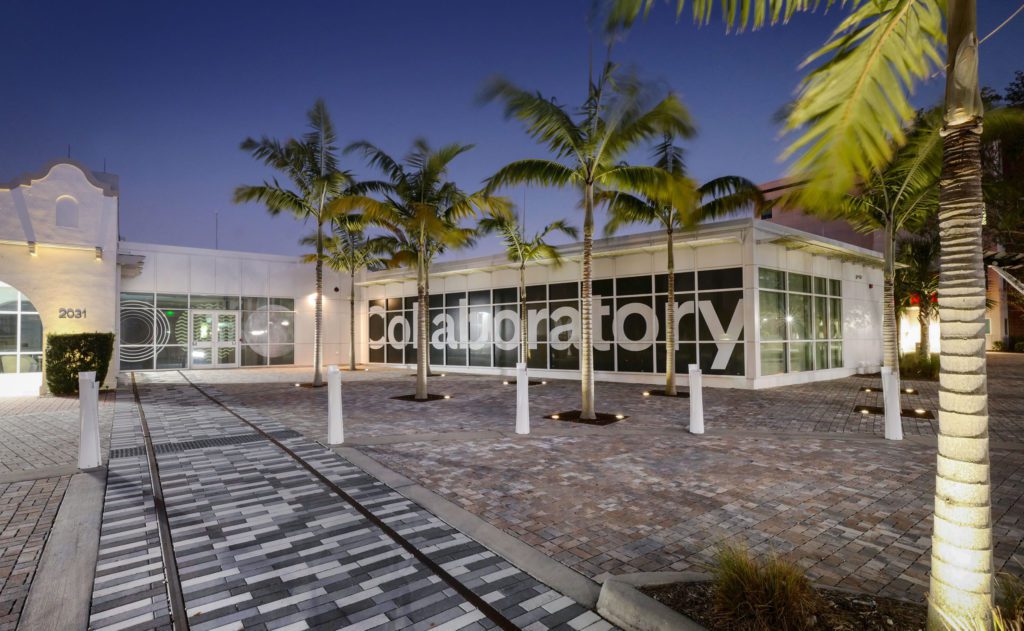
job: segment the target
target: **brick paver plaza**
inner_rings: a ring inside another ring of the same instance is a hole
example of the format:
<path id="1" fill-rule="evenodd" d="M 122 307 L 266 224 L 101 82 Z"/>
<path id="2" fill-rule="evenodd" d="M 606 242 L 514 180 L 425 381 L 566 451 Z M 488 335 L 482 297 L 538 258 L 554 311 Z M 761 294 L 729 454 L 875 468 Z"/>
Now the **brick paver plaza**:
<path id="1" fill-rule="evenodd" d="M 764 391 L 704 389 L 706 435 L 687 433 L 688 400 L 641 396 L 642 385 L 597 383 L 598 408 L 629 417 L 613 425 L 596 427 L 542 419 L 544 414 L 578 407 L 578 383 L 556 380 L 531 388 L 532 434 L 514 435 L 515 389 L 497 377 L 452 375 L 431 379 L 430 392 L 452 395 L 449 400 L 415 404 L 390 398 L 414 391 L 410 370 L 343 373 L 346 444 L 589 578 L 640 571 L 700 570 L 722 542 L 741 542 L 760 552 L 776 551 L 801 564 L 818 583 L 921 601 L 927 591 L 936 420 L 904 418 L 904 442 L 884 441 L 880 416 L 860 414 L 859 406 L 881 404 L 876 377 L 858 377 Z M 493 628 L 493 622 L 273 444 L 260 437 L 256 428 L 277 437 L 333 483 L 349 492 L 434 561 L 521 628 L 609 628 L 600 618 L 530 576 L 341 457 L 314 443 L 326 440 L 326 390 L 294 386 L 309 379 L 308 367 L 136 374 L 158 459 L 186 606 L 192 629 L 247 628 Z M 91 623 L 92 628 L 160 628 L 167 623 L 167 599 L 138 410 L 129 387 L 102 401 L 101 426 L 109 466 Z M 73 399 L 0 400 L 0 631 L 14 630 L 44 542 L 70 478 L 77 454 L 77 404 Z M 992 354 L 989 358 L 996 568 L 1020 574 L 1024 566 L 1024 355 Z M 936 410 L 936 383 L 905 382 L 918 392 L 904 396 L 904 407 Z M 251 427 L 189 385 L 186 376 L 246 420 Z"/>

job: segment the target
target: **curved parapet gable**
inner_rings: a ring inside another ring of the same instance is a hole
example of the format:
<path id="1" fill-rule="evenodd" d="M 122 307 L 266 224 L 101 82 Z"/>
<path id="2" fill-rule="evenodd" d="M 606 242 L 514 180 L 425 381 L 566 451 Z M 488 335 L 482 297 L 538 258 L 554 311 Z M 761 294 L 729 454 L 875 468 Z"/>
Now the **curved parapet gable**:
<path id="1" fill-rule="evenodd" d="M 105 197 L 117 197 L 119 193 L 119 184 L 117 175 L 105 173 L 96 173 L 81 163 L 70 159 L 58 159 L 50 162 L 37 172 L 23 174 L 6 183 L 0 183 L 0 190 L 10 190 L 22 186 L 32 186 L 34 182 L 46 179 L 56 166 L 67 165 L 76 168 L 90 184 L 100 190 Z"/>

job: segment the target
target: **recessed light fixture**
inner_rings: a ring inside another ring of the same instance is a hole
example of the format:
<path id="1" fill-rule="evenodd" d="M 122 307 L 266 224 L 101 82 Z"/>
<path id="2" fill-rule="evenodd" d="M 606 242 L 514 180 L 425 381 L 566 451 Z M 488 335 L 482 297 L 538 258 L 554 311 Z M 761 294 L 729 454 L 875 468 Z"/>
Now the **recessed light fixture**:
<path id="1" fill-rule="evenodd" d="M 28 248 L 30 256 L 37 256 L 37 245 L 35 241 L 29 241 L 28 244 Z"/>
<path id="2" fill-rule="evenodd" d="M 444 377 L 447 375 L 444 373 L 440 373 L 440 377 Z"/>
<path id="3" fill-rule="evenodd" d="M 300 387 L 301 384 L 299 383 L 295 383 L 294 386 L 296 387 Z"/>
<path id="4" fill-rule="evenodd" d="M 616 419 L 621 420 L 625 418 L 624 415 L 620 414 L 616 414 L 615 417 Z"/>
<path id="5" fill-rule="evenodd" d="M 917 408 L 919 409 L 915 409 L 915 413 L 921 415 L 926 413 L 926 410 L 921 408 Z"/>
<path id="6" fill-rule="evenodd" d="M 870 388 L 865 388 L 865 392 L 872 392 L 872 389 Z"/>
<path id="7" fill-rule="evenodd" d="M 451 395 L 444 395 L 444 399 L 451 399 Z"/>
<path id="8" fill-rule="evenodd" d="M 543 385 L 547 385 L 548 382 L 546 381 L 542 381 L 541 384 Z"/>
<path id="9" fill-rule="evenodd" d="M 510 382 L 508 380 L 504 380 L 503 383 L 503 385 L 509 385 Z"/>
<path id="10" fill-rule="evenodd" d="M 906 388 L 904 391 L 905 393 L 912 394 L 916 392 L 916 390 L 912 388 Z"/>
<path id="11" fill-rule="evenodd" d="M 646 397 L 650 396 L 651 393 L 648 391 L 644 391 L 643 394 L 644 397 Z"/>
<path id="12" fill-rule="evenodd" d="M 863 414 L 869 414 L 869 410 L 867 409 L 862 409 L 861 412 Z"/>
<path id="13" fill-rule="evenodd" d="M 557 420 L 560 418 L 558 414 L 554 414 L 550 416 L 553 420 Z"/>

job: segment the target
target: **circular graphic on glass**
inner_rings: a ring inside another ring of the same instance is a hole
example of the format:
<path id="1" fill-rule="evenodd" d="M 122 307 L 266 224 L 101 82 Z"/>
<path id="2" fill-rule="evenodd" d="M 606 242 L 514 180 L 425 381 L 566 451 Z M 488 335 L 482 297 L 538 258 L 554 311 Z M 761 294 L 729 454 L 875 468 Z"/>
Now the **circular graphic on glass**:
<path id="1" fill-rule="evenodd" d="M 151 305 L 142 301 L 123 301 L 120 310 L 122 342 L 120 353 L 122 360 L 134 362 L 151 359 L 168 344 L 171 332 L 170 324 L 166 316 Z"/>
<path id="2" fill-rule="evenodd" d="M 268 305 L 246 314 L 242 334 L 244 343 L 260 356 L 269 357 L 277 357 L 287 354 L 291 350 L 290 346 L 294 341 L 294 313 L 278 305 Z"/>

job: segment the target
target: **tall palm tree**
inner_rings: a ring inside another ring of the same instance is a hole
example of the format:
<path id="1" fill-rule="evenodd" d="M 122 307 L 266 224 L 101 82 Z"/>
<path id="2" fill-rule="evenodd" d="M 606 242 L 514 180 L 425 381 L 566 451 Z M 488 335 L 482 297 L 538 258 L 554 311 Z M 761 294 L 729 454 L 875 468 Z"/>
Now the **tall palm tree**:
<path id="1" fill-rule="evenodd" d="M 459 222 L 501 202 L 480 192 L 468 194 L 447 177 L 451 162 L 474 146 L 454 143 L 434 149 L 424 139 L 417 139 L 403 161 L 396 160 L 375 145 L 364 141 L 351 144 L 345 151 L 362 153 L 371 166 L 382 172 L 385 180 L 361 182 L 363 193 L 340 198 L 332 205 L 335 211 L 341 213 L 362 209 L 367 220 L 386 229 L 390 234 L 372 241 L 378 250 L 390 251 L 389 265 L 415 267 L 417 276 L 418 311 L 417 330 L 417 378 L 415 399 L 428 400 L 427 381 L 429 366 L 429 266 L 436 256 L 447 249 L 466 247 L 472 244 L 475 230 L 460 227 Z M 383 199 L 372 198 L 368 193 L 375 193 Z"/>
<path id="2" fill-rule="evenodd" d="M 261 202 L 273 216 L 285 212 L 305 221 L 312 220 L 316 225 L 315 261 L 314 366 L 313 387 L 324 386 L 321 371 L 322 351 L 324 227 L 329 218 L 327 203 L 341 194 L 343 189 L 352 182 L 350 174 L 339 169 L 336 151 L 336 133 L 323 100 L 319 99 L 307 114 L 309 130 L 301 139 L 291 139 L 284 142 L 264 136 L 259 139 L 248 138 L 241 143 L 241 148 L 269 167 L 280 172 L 290 180 L 291 188 L 274 178 L 259 185 L 243 185 L 234 189 L 234 203 Z"/>
<path id="3" fill-rule="evenodd" d="M 940 121 L 934 113 L 920 118 L 914 130 L 908 134 L 909 142 L 895 151 L 889 163 L 866 180 L 839 205 L 837 214 L 861 232 L 882 231 L 884 235 L 883 252 L 883 302 L 882 315 L 883 365 L 890 367 L 899 379 L 899 349 L 896 317 L 897 309 L 894 296 L 897 236 L 904 230 L 914 231 L 938 211 L 938 184 L 942 158 L 941 152 Z"/>
<path id="4" fill-rule="evenodd" d="M 654 150 L 655 166 L 685 181 L 687 193 L 674 203 L 651 196 L 636 196 L 621 192 L 602 191 L 598 196 L 607 201 L 610 219 L 605 228 L 606 233 L 613 234 L 624 225 L 636 223 L 657 224 L 665 230 L 668 279 L 666 311 L 666 396 L 677 395 L 675 360 L 676 336 L 675 318 L 674 233 L 703 221 L 723 217 L 745 207 L 760 208 L 764 202 L 762 192 L 754 182 L 738 176 L 723 176 L 699 185 L 687 175 L 682 149 L 674 145 L 672 136 L 666 135 Z"/>
<path id="5" fill-rule="evenodd" d="M 517 263 L 519 270 L 519 308 L 520 330 L 519 363 L 527 363 L 528 338 L 526 304 L 526 266 L 531 261 L 547 259 L 557 266 L 562 264 L 562 258 L 557 248 L 546 241 L 547 237 L 553 233 L 560 232 L 574 239 L 578 238 L 578 230 L 563 220 L 558 220 L 549 224 L 528 239 L 525 235 L 525 230 L 509 207 L 498 207 L 491 210 L 489 214 L 481 219 L 478 224 L 478 231 L 483 234 L 493 233 L 501 236 L 509 260 Z"/>
<path id="6" fill-rule="evenodd" d="M 809 57 L 806 64 L 818 64 L 803 82 L 787 121 L 787 130 L 799 132 L 785 153 L 794 156 L 794 175 L 807 182 L 800 195 L 806 206 L 827 207 L 888 162 L 894 149 L 905 142 L 904 127 L 914 115 L 908 96 L 915 85 L 943 68 L 946 75 L 939 202 L 941 258 L 939 296 L 941 347 L 939 434 L 929 613 L 930 629 L 945 626 L 940 610 L 990 626 L 993 586 L 991 495 L 985 343 L 985 275 L 982 257 L 983 196 L 980 142 L 983 110 L 978 79 L 978 45 L 975 0 L 858 0 L 842 3 L 849 12 L 823 47 Z M 740 0 L 722 4 L 724 21 L 730 26 L 742 29 L 788 20 L 795 12 L 837 4 L 836 0 Z M 610 0 L 609 27 L 626 27 L 654 4 L 654 0 Z M 713 0 L 691 0 L 694 19 L 707 23 L 718 3 Z M 682 12 L 686 0 L 674 0 L 678 12 Z M 945 65 L 939 51 L 945 41 L 947 52 Z"/>
<path id="7" fill-rule="evenodd" d="M 331 234 L 325 237 L 323 241 L 326 258 L 325 263 L 333 270 L 348 273 L 350 282 L 349 298 L 350 306 L 349 338 L 350 342 L 349 365 L 350 370 L 356 370 L 355 330 L 355 277 L 362 270 L 379 270 L 385 266 L 379 255 L 379 250 L 371 239 L 367 238 L 365 231 L 367 223 L 363 215 L 351 214 L 344 214 L 331 220 Z M 316 245 L 316 234 L 305 237 L 301 242 L 305 245 Z M 316 260 L 315 253 L 303 257 L 303 262 L 312 262 Z"/>
<path id="8" fill-rule="evenodd" d="M 929 345 L 929 327 L 938 310 L 935 300 L 939 279 L 939 273 L 937 265 L 939 257 L 939 246 L 937 230 L 926 230 L 917 235 L 909 235 L 900 239 L 897 245 L 897 261 L 903 265 L 896 273 L 895 283 L 896 305 L 897 313 L 906 313 L 913 305 L 918 308 L 917 320 L 920 328 L 921 341 L 918 349 L 919 358 L 927 361 L 931 353 Z"/>
<path id="9" fill-rule="evenodd" d="M 578 188 L 584 212 L 581 287 L 581 419 L 595 419 L 592 330 L 592 250 L 596 194 L 603 190 L 619 190 L 630 193 L 674 199 L 685 194 L 685 184 L 657 167 L 627 165 L 622 162 L 623 157 L 639 144 L 667 133 L 683 137 L 690 137 L 694 131 L 687 110 L 674 94 L 661 95 L 631 76 L 617 76 L 609 62 L 598 81 L 589 83 L 588 97 L 575 118 L 566 108 L 536 93 L 522 89 L 503 79 L 494 79 L 484 91 L 483 100 L 498 100 L 503 103 L 506 117 L 523 121 L 529 135 L 547 147 L 553 158 L 526 159 L 513 162 L 503 167 L 487 180 L 487 190 L 492 191 L 505 186 L 521 184 Z"/>

